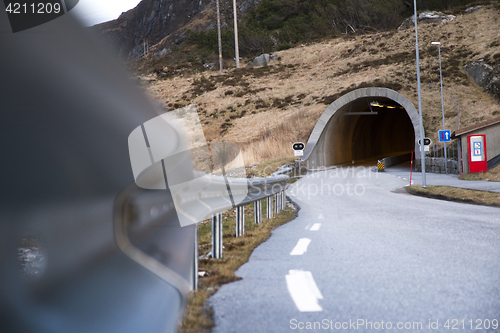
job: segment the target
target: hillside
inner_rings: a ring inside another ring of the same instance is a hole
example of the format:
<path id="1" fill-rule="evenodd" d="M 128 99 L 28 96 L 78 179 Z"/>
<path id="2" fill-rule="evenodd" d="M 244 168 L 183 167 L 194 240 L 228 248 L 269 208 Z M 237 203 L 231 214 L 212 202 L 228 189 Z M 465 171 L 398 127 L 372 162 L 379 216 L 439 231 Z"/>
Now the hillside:
<path id="1" fill-rule="evenodd" d="M 146 86 L 148 93 L 162 103 L 167 110 L 190 104 L 196 104 L 208 141 L 226 141 L 238 143 L 243 147 L 246 164 L 270 158 L 289 157 L 293 155 L 289 144 L 295 141 L 306 141 L 320 114 L 342 93 L 356 86 L 387 86 L 401 93 L 417 105 L 417 95 L 414 47 L 414 30 L 410 28 L 362 35 L 347 35 L 276 52 L 279 58 L 260 68 L 226 69 L 223 73 L 178 67 L 172 74 L 159 77 L 155 74 L 150 74 Z M 499 100 L 483 91 L 463 69 L 464 65 L 482 59 L 491 64 L 498 64 L 500 60 L 500 37 L 498 30 L 500 16 L 498 1 L 473 12 L 465 13 L 463 8 L 456 12 L 456 19 L 448 23 L 419 25 L 422 89 L 423 115 L 426 135 L 437 140 L 437 131 L 441 126 L 441 111 L 437 49 L 431 45 L 431 41 L 440 41 L 443 67 L 446 127 L 454 130 L 457 119 L 455 100 L 460 103 L 460 126 L 465 126 L 497 116 L 500 112 Z M 182 57 L 180 50 L 176 56 Z M 199 62 L 197 57 L 192 63 Z"/>
<path id="2" fill-rule="evenodd" d="M 304 40 L 316 39 L 337 34 L 381 31 L 397 27 L 401 20 L 412 13 L 412 4 L 405 0 L 237 0 L 236 4 L 239 24 L 240 54 L 252 55 L 256 53 L 289 48 Z M 142 0 L 136 7 L 122 14 L 118 19 L 97 25 L 91 29 L 102 35 L 118 54 L 121 59 L 136 60 L 142 57 L 151 58 L 164 55 L 176 50 L 185 39 L 197 40 L 196 44 L 208 51 L 217 53 L 216 18 L 216 0 Z M 230 59 L 234 58 L 233 9 L 233 0 L 219 0 L 224 57 Z M 419 0 L 418 5 L 421 10 L 441 10 L 467 4 L 474 0 Z"/>
<path id="3" fill-rule="evenodd" d="M 183 0 L 179 1 L 165 0 L 142 0 L 136 7 L 122 14 L 118 19 L 103 23 L 90 28 L 100 34 L 117 53 L 122 60 L 136 60 L 145 55 L 145 45 L 148 45 L 147 55 L 152 56 L 168 53 L 187 37 L 187 31 L 198 31 L 210 29 L 214 29 L 216 20 L 215 1 L 211 0 Z M 221 21 L 223 27 L 232 22 L 232 0 L 220 0 Z M 238 8 L 239 14 L 256 5 L 259 0 L 244 0 L 238 2 Z"/>

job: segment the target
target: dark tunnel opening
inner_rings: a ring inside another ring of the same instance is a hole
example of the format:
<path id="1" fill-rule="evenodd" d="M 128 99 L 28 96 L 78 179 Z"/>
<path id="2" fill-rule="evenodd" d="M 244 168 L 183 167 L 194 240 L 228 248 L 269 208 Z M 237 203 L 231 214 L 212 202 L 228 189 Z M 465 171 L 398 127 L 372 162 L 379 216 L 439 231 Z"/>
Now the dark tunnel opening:
<path id="1" fill-rule="evenodd" d="M 390 99 L 382 97 L 367 97 L 357 99 L 339 109 L 332 118 L 327 130 L 330 150 L 329 155 L 329 165 L 356 164 L 372 163 L 378 159 L 394 156 L 408 154 L 414 150 L 415 140 L 414 126 L 407 112 L 401 105 Z"/>

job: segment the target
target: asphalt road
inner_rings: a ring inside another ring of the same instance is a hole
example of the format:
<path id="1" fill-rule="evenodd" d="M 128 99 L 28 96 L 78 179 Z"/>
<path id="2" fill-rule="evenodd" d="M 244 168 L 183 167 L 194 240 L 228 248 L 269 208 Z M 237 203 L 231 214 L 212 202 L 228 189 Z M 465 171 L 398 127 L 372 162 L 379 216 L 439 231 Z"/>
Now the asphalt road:
<path id="1" fill-rule="evenodd" d="M 216 332 L 284 332 L 307 331 L 376 332 L 500 332 L 500 209 L 428 199 L 394 192 L 398 188 L 407 185 L 407 181 L 392 174 L 368 172 L 369 168 L 357 167 L 330 170 L 308 175 L 291 186 L 286 194 L 301 206 L 298 218 L 275 230 L 270 239 L 254 250 L 248 262 L 235 272 L 242 280 L 223 286 L 210 300 L 215 312 Z"/>
<path id="2" fill-rule="evenodd" d="M 444 174 L 432 173 L 426 172 L 426 185 L 439 185 L 455 187 L 476 190 L 494 192 L 500 193 L 500 182 L 486 181 L 474 181 L 460 180 L 459 175 L 453 174 Z M 389 173 L 405 180 L 409 183 L 409 177 L 410 163 L 405 163 L 400 165 L 391 167 L 385 170 Z M 422 172 L 413 172 L 412 177 L 412 184 L 417 185 L 422 185 Z"/>

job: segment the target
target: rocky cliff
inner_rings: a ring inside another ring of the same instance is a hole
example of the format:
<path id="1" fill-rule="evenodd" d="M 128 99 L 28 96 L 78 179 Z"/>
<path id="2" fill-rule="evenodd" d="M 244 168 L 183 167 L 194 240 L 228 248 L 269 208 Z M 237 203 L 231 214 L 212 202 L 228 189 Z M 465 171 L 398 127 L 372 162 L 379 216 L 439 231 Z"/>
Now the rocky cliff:
<path id="1" fill-rule="evenodd" d="M 464 66 L 464 70 L 468 72 L 474 79 L 476 83 L 482 87 L 487 92 L 495 96 L 500 100 L 500 64 L 491 65 L 486 63 L 483 59 L 469 64 Z M 498 54 L 498 58 L 500 58 L 500 54 Z"/>
<path id="2" fill-rule="evenodd" d="M 216 28 L 216 9 L 215 0 L 142 0 L 135 8 L 123 13 L 118 19 L 97 25 L 92 28 L 102 35 L 106 42 L 114 48 L 121 59 L 135 60 L 143 56 L 146 51 L 151 56 L 165 54 L 171 50 L 172 44 L 179 44 L 186 36 L 187 30 L 198 31 Z M 233 19 L 231 0 L 220 0 L 220 7 L 223 26 L 231 23 Z M 247 0 L 238 2 L 238 10 L 240 14 L 252 7 L 257 5 L 260 0 Z"/>

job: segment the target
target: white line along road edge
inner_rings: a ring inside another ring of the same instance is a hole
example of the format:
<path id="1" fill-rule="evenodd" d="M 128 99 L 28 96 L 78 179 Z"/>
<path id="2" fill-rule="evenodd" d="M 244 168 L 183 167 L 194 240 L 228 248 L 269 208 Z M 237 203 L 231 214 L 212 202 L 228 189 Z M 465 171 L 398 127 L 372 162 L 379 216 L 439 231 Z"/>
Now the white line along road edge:
<path id="1" fill-rule="evenodd" d="M 324 299 L 316 284 L 310 271 L 294 270 L 290 270 L 288 275 L 286 275 L 286 279 L 288 290 L 299 311 L 304 312 L 319 312 L 323 310 L 321 306 L 318 303 L 318 299 Z"/>
<path id="2" fill-rule="evenodd" d="M 307 238 L 301 238 L 293 249 L 290 255 L 303 255 L 307 250 L 307 248 L 311 240 Z"/>

